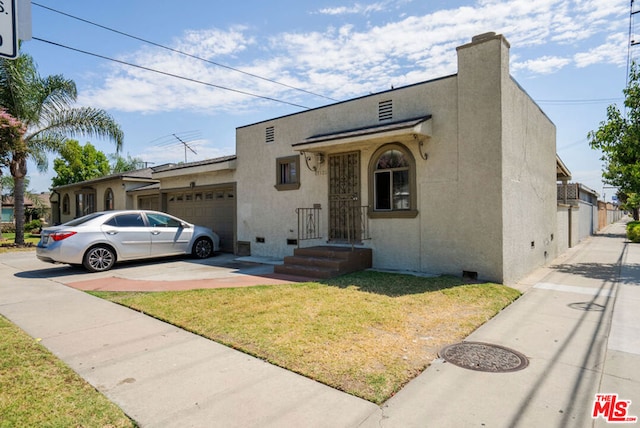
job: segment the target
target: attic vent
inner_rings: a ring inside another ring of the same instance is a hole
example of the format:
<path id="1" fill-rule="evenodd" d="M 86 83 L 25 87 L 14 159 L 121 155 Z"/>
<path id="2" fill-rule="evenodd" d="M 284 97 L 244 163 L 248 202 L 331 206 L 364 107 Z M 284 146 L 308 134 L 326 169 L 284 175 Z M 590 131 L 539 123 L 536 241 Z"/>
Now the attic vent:
<path id="1" fill-rule="evenodd" d="M 389 100 L 385 101 L 379 102 L 378 113 L 379 117 L 379 121 L 391 120 L 393 117 L 393 109 L 392 100 Z"/>
<path id="2" fill-rule="evenodd" d="M 274 127 L 272 126 L 266 128 L 266 137 L 265 142 L 268 143 L 273 143 L 275 140 L 275 134 Z"/>

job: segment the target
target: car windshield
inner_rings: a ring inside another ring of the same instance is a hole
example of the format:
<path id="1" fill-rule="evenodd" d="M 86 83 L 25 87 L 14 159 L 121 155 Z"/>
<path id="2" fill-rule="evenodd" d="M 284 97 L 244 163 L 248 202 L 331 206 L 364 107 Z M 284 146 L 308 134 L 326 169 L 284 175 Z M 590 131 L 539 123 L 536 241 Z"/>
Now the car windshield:
<path id="1" fill-rule="evenodd" d="M 78 226 L 83 224 L 93 219 L 102 215 L 104 215 L 101 213 L 93 213 L 70 221 L 63 224 L 63 226 Z"/>

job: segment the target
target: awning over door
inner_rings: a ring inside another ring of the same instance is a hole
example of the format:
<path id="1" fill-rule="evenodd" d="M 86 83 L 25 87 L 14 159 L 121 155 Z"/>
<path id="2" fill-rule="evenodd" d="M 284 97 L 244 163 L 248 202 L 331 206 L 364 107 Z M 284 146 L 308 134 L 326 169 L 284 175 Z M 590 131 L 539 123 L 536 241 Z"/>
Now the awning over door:
<path id="1" fill-rule="evenodd" d="M 311 152 L 318 151 L 333 146 L 383 139 L 389 140 L 400 139 L 410 137 L 421 139 L 431 136 L 432 132 L 431 127 L 431 115 L 429 115 L 391 123 L 378 124 L 373 126 L 345 130 L 324 134 L 320 134 L 312 136 L 298 143 L 292 145 L 293 148 L 300 151 Z"/>

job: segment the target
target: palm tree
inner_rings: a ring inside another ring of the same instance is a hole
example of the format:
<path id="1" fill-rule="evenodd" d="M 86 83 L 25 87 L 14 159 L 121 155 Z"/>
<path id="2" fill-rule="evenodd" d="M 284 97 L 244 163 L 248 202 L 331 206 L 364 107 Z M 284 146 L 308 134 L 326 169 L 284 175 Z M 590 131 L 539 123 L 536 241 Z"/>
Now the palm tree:
<path id="1" fill-rule="evenodd" d="M 102 137 L 115 141 L 117 152 L 122 148 L 123 132 L 111 116 L 102 110 L 89 107 L 72 107 L 77 98 L 77 90 L 74 82 L 59 75 L 41 77 L 38 73 L 34 61 L 29 55 L 21 54 L 16 60 L 0 59 L 0 106 L 9 114 L 20 121 L 26 128 L 26 132 L 22 137 L 10 142 L 10 158 L 3 160 L 9 164 L 9 169 L 14 181 L 14 190 L 16 229 L 16 244 L 24 244 L 24 180 L 27 174 L 27 160 L 32 159 L 40 171 L 44 171 L 48 168 L 47 153 L 56 153 L 67 138 L 82 135 Z"/>

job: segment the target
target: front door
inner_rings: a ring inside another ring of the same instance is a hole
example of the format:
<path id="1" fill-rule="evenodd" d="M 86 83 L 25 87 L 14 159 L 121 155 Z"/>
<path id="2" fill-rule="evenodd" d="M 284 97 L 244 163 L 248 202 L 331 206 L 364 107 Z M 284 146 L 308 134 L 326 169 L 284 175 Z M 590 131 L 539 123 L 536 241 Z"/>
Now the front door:
<path id="1" fill-rule="evenodd" d="M 335 242 L 356 243 L 361 241 L 360 194 L 360 152 L 350 152 L 338 154 L 329 155 L 328 159 L 329 175 L 329 240 Z"/>

